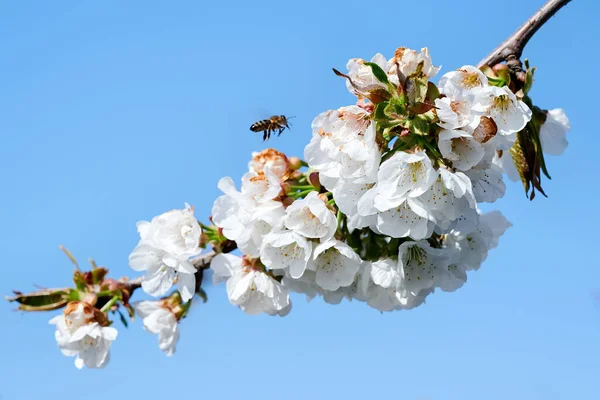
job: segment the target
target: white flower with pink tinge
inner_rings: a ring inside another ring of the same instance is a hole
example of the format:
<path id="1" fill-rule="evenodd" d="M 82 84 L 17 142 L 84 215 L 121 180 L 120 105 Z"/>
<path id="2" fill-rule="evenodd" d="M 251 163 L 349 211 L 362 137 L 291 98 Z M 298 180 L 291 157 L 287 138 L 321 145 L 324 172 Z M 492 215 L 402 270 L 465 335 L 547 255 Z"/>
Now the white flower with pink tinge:
<path id="1" fill-rule="evenodd" d="M 110 358 L 109 350 L 112 343 L 116 338 L 118 331 L 114 328 L 100 325 L 98 316 L 99 310 L 95 310 L 92 306 L 86 303 L 76 301 L 69 303 L 62 314 L 51 319 L 49 323 L 56 326 L 55 338 L 63 354 L 67 356 L 75 356 L 75 366 L 81 370 L 84 366 L 88 368 L 103 368 L 108 362 Z"/>
<path id="2" fill-rule="evenodd" d="M 137 226 L 141 238 L 138 245 L 129 256 L 129 264 L 135 271 L 146 271 L 146 278 L 142 283 L 143 290 L 153 296 L 162 296 L 171 288 L 176 279 L 178 289 L 182 296 L 183 301 L 187 301 L 193 297 L 195 290 L 195 277 L 196 269 L 189 259 L 201 253 L 200 242 L 201 231 L 198 221 L 194 218 L 193 208 L 186 204 L 186 208 L 182 210 L 173 210 L 153 218 L 151 222 L 143 221 L 139 222 Z"/>
<path id="3" fill-rule="evenodd" d="M 248 260 L 229 254 L 218 254 L 211 262 L 211 268 L 214 272 L 213 279 L 214 284 L 225 281 L 228 295 L 231 304 L 238 306 L 247 314 L 254 315 L 264 313 L 283 316 L 289 312 L 290 304 L 288 291 L 283 288 L 281 284 L 259 268 L 253 266 Z"/>

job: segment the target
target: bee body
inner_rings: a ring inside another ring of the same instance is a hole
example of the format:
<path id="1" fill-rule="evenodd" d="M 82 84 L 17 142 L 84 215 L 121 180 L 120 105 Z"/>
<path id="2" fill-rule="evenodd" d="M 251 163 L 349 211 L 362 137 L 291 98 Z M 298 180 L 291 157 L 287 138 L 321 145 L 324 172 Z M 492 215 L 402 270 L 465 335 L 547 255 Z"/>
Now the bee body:
<path id="1" fill-rule="evenodd" d="M 249 129 L 254 132 L 263 132 L 263 141 L 269 140 L 271 133 L 277 132 L 278 136 L 287 128 L 290 129 L 289 122 L 287 117 L 283 115 L 273 116 L 268 119 L 262 120 L 255 123 Z"/>

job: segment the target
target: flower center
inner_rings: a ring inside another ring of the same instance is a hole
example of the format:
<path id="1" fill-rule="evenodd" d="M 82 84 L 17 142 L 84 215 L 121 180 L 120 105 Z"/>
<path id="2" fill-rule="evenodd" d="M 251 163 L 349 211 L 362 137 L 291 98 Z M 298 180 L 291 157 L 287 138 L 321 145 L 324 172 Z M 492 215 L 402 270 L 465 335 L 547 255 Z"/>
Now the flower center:
<path id="1" fill-rule="evenodd" d="M 470 89 L 481 85 L 479 78 L 479 76 L 474 72 L 464 72 L 463 75 L 462 83 L 465 88 Z"/>
<path id="2" fill-rule="evenodd" d="M 421 162 L 416 162 L 418 163 L 413 163 L 409 164 L 409 170 L 412 177 L 413 182 L 416 183 L 418 182 L 418 175 L 421 171 L 423 166 Z"/>
<path id="3" fill-rule="evenodd" d="M 508 95 L 507 96 L 506 94 L 495 97 L 493 101 L 493 108 L 497 109 L 497 110 L 506 112 L 509 108 L 511 104 L 511 103 L 510 99 Z"/>
<path id="4" fill-rule="evenodd" d="M 426 258 L 425 250 L 418 246 L 413 246 L 408 249 L 407 256 L 407 261 L 409 262 L 414 261 L 420 266 L 424 264 L 427 257 Z"/>

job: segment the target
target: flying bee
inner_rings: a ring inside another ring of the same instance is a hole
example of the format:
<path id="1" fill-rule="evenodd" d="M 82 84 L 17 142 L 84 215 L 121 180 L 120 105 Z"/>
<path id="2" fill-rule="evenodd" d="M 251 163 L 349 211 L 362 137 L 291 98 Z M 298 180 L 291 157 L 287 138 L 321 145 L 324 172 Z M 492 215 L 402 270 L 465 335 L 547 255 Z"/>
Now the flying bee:
<path id="1" fill-rule="evenodd" d="M 289 123 L 289 119 L 293 118 L 295 117 L 287 117 L 283 115 L 273 116 L 268 119 L 261 120 L 255 123 L 249 129 L 254 132 L 263 132 L 263 141 L 269 140 L 271 133 L 277 132 L 278 136 L 287 128 L 290 129 Z"/>

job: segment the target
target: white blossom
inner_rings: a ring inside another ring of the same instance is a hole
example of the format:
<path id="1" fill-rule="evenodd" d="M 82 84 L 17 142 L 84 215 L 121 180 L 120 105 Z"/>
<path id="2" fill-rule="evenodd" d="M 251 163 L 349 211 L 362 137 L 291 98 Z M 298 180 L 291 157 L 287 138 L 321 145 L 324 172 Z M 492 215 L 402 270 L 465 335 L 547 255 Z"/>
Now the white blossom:
<path id="1" fill-rule="evenodd" d="M 376 214 L 376 226 L 378 231 L 383 234 L 396 238 L 410 237 L 415 240 L 425 239 L 430 236 L 433 230 L 433 222 L 434 218 L 430 211 L 423 208 L 417 200 L 409 198 L 398 206 Z"/>
<path id="2" fill-rule="evenodd" d="M 265 167 L 264 174 L 256 174 L 252 172 L 246 173 L 242 178 L 242 194 L 259 204 L 271 201 L 273 199 L 279 195 L 281 191 L 281 181 L 277 176 L 270 172 L 269 168 Z"/>
<path id="3" fill-rule="evenodd" d="M 477 98 L 477 104 L 473 105 L 473 109 L 493 119 L 497 126 L 499 135 L 496 135 L 495 139 L 500 140 L 502 136 L 512 136 L 513 138 L 508 140 L 509 143 L 514 141 L 514 134 L 523 129 L 532 116 L 532 112 L 525 103 L 517 99 L 514 93 L 506 86 L 502 87 L 489 86 L 479 90 Z M 506 145 L 497 147 L 500 149 L 506 149 Z M 504 144 L 500 141 L 499 144 Z"/>
<path id="4" fill-rule="evenodd" d="M 366 96 L 368 93 L 380 90 L 388 90 L 386 84 L 379 81 L 374 75 L 370 66 L 365 64 L 365 60 L 358 58 L 354 58 L 349 60 L 346 66 L 350 80 L 346 80 L 346 88 L 352 93 L 357 96 Z M 386 65 L 387 61 L 383 55 L 378 53 L 371 60 L 371 62 L 376 64 L 385 71 L 387 69 Z"/>
<path id="5" fill-rule="evenodd" d="M 486 258 L 489 251 L 497 246 L 498 240 L 511 225 L 499 211 L 494 211 L 489 213 L 483 214 L 480 218 L 480 223 L 476 230 L 468 233 L 454 232 L 447 237 L 447 246 L 457 246 L 459 250 L 460 263 L 463 264 L 466 270 L 477 270 Z"/>
<path id="6" fill-rule="evenodd" d="M 436 177 L 435 171 L 432 167 L 431 161 L 425 152 L 421 151 L 411 154 L 402 151 L 398 151 L 381 164 L 377 178 L 377 186 L 370 190 L 375 194 L 372 200 L 372 206 L 360 204 L 365 202 L 371 203 L 369 196 L 363 196 L 358 205 L 360 215 L 368 215 L 374 213 L 375 210 L 384 211 L 400 206 L 408 197 L 417 197 L 426 192 L 433 183 Z M 365 211 L 370 208 L 375 208 L 371 212 Z M 366 210 L 361 213 L 361 209 Z"/>
<path id="7" fill-rule="evenodd" d="M 337 228 L 337 223 L 335 214 L 328 208 L 324 201 L 319 198 L 317 191 L 312 191 L 305 198 L 294 201 L 286 210 L 286 215 L 284 220 L 284 224 L 286 228 L 308 238 L 317 238 L 325 241 L 332 238 Z"/>
<path id="8" fill-rule="evenodd" d="M 355 300 L 362 301 L 366 301 L 368 294 L 368 286 L 370 282 L 370 271 L 369 269 L 370 263 L 362 261 L 352 283 L 346 286 L 341 287 L 336 290 L 322 290 L 321 294 L 325 302 L 329 304 L 339 304 L 344 298 L 350 301 Z"/>
<path id="9" fill-rule="evenodd" d="M 471 101 L 464 99 L 456 99 L 449 97 L 443 97 L 445 98 L 436 99 L 434 103 L 437 108 L 436 113 L 439 119 L 438 125 L 445 129 L 452 130 L 461 128 L 469 132 L 473 132 L 475 128 L 479 125 L 480 119 L 480 115 L 479 115 L 473 111 Z"/>
<path id="10" fill-rule="evenodd" d="M 450 250 L 454 257 L 448 268 L 447 273 L 439 275 L 438 284 L 442 290 L 449 291 L 453 291 L 461 287 L 467 281 L 467 271 L 478 270 L 482 263 L 487 257 L 489 251 L 497 246 L 499 239 L 512 224 L 498 211 L 494 211 L 480 216 L 477 228 L 471 231 L 466 233 L 458 231 L 454 231 L 447 235 L 445 241 L 445 247 Z"/>
<path id="11" fill-rule="evenodd" d="M 488 80 L 481 70 L 473 66 L 465 65 L 457 70 L 448 72 L 441 77 L 438 85 L 440 92 L 446 95 L 460 93 L 465 95 L 473 89 L 487 87 L 488 85 Z"/>
<path id="12" fill-rule="evenodd" d="M 447 267 L 448 257 L 447 253 L 440 249 L 432 248 L 427 241 L 418 241 L 416 242 L 406 242 L 400 245 L 398 261 L 401 273 L 402 280 L 401 293 L 407 295 L 418 295 L 422 290 L 426 290 L 432 288 L 436 281 L 436 277 L 443 273 Z"/>
<path id="13" fill-rule="evenodd" d="M 480 162 L 484 155 L 485 151 L 483 146 L 474 139 L 472 135 L 464 131 L 456 130 L 448 130 L 444 129 L 439 133 L 438 140 L 438 145 L 442 156 L 452 162 L 453 167 L 463 171 L 467 171 Z"/>
<path id="14" fill-rule="evenodd" d="M 289 177 L 290 169 L 289 161 L 284 154 L 274 149 L 270 148 L 259 152 L 252 152 L 252 158 L 248 165 L 249 171 L 258 175 L 265 174 L 267 169 L 276 177 L 281 181 L 285 181 Z"/>
<path id="15" fill-rule="evenodd" d="M 64 313 L 51 319 L 48 323 L 56 325 L 55 338 L 63 354 L 67 356 L 75 356 L 75 365 L 78 369 L 82 369 L 84 365 L 89 368 L 103 368 L 108 362 L 110 358 L 109 350 L 112 343 L 116 338 L 118 333 L 115 328 L 102 326 L 96 320 L 93 307 L 85 303 L 79 302 L 73 302 L 66 306 Z"/>
<path id="16" fill-rule="evenodd" d="M 465 172 L 465 173 L 471 180 L 473 187 L 473 192 L 478 203 L 479 202 L 494 202 L 498 199 L 504 196 L 506 190 L 506 186 L 503 180 L 502 171 L 496 164 L 491 164 L 487 166 L 477 167 Z M 506 154 L 505 157 L 510 155 Z"/>
<path id="17" fill-rule="evenodd" d="M 429 216 L 437 225 L 443 229 L 448 229 L 451 223 L 462 216 L 466 216 L 470 218 L 477 217 L 475 196 L 473 192 L 472 184 L 468 176 L 461 172 L 457 172 L 453 173 L 445 168 L 439 168 L 437 179 L 428 191 L 414 200 L 418 203 L 422 209 L 427 210 Z"/>
<path id="18" fill-rule="evenodd" d="M 356 106 L 350 106 L 323 113 L 316 117 L 312 123 L 313 135 L 311 140 L 304 150 L 304 154 L 306 161 L 311 168 L 319 172 L 319 178 L 322 184 L 329 189 L 333 187 L 340 178 L 355 182 L 364 182 L 372 179 L 377 173 L 381 156 L 381 152 L 375 140 L 376 133 L 374 124 L 368 118 L 368 114 L 362 109 Z"/>
<path id="19" fill-rule="evenodd" d="M 376 220 L 374 215 L 363 216 L 358 213 L 358 203 L 361 197 L 376 185 L 374 182 L 362 183 L 354 183 L 340 179 L 337 183 L 331 190 L 337 207 L 347 218 L 348 227 L 351 233 L 355 229 L 359 229 L 367 226 L 374 225 Z"/>
<path id="20" fill-rule="evenodd" d="M 216 199 L 212 209 L 212 218 L 213 222 L 217 227 L 221 228 L 225 237 L 231 240 L 237 241 L 244 233 L 246 226 L 252 221 L 252 215 L 255 204 L 252 200 L 242 195 L 235 187 L 233 180 L 229 177 L 223 177 L 218 183 L 218 187 L 224 194 Z"/>
<path id="21" fill-rule="evenodd" d="M 557 108 L 546 112 L 546 120 L 540 129 L 540 138 L 543 152 L 552 155 L 561 155 L 568 145 L 566 138 L 566 134 L 571 128 L 570 123 L 563 109 Z"/>
<path id="22" fill-rule="evenodd" d="M 426 296 L 433 292 L 433 288 L 420 290 L 417 294 L 410 293 L 404 286 L 404 280 L 402 268 L 398 260 L 388 259 L 382 259 L 371 264 L 370 271 L 370 281 L 366 289 L 366 300 L 368 305 L 380 311 L 385 312 L 396 310 L 409 309 L 416 307 L 424 303 Z"/>
<path id="23" fill-rule="evenodd" d="M 229 299 L 232 304 L 238 306 L 246 313 L 252 315 L 257 315 L 263 312 L 272 315 L 281 315 L 286 313 L 289 309 L 290 302 L 288 293 L 280 283 L 265 273 L 256 269 L 250 265 L 245 265 L 242 259 L 235 256 L 224 254 L 218 254 L 211 262 L 211 268 L 214 273 L 213 280 L 216 284 L 221 281 L 226 281 L 226 286 Z"/>
<path id="24" fill-rule="evenodd" d="M 317 295 L 322 293 L 323 291 L 316 283 L 316 272 L 312 270 L 306 269 L 300 278 L 293 278 L 288 275 L 283 276 L 281 283 L 284 288 L 289 292 L 304 294 L 308 302 L 312 301 Z"/>
<path id="25" fill-rule="evenodd" d="M 179 325 L 176 316 L 169 310 L 161 306 L 160 302 L 154 301 L 141 301 L 134 304 L 135 311 L 143 320 L 143 325 L 146 330 L 154 334 L 158 334 L 159 343 L 159 347 L 168 357 L 175 353 L 177 343 L 179 339 Z"/>
<path id="26" fill-rule="evenodd" d="M 492 161 L 494 165 L 495 165 L 511 180 L 515 182 L 520 181 L 520 175 L 513 159 L 510 151 L 504 151 L 500 155 L 496 154 Z"/>
<path id="27" fill-rule="evenodd" d="M 156 217 L 150 222 L 143 221 L 138 223 L 138 231 L 141 238 L 138 245 L 129 256 L 129 264 L 135 271 L 146 271 L 146 278 L 142 283 L 143 290 L 153 296 L 162 296 L 169 290 L 177 277 L 177 286 L 185 302 L 192 298 L 195 290 L 195 275 L 196 269 L 189 260 L 201 253 L 200 242 L 200 227 L 193 214 L 193 210 L 187 203 L 185 210 L 173 210 Z"/>
<path id="28" fill-rule="evenodd" d="M 359 256 L 346 244 L 335 239 L 331 239 L 316 246 L 314 250 L 313 261 L 311 268 L 316 271 L 315 280 L 316 284 L 325 290 L 334 291 L 341 287 L 345 287 L 352 284 L 362 262 Z"/>
<path id="29" fill-rule="evenodd" d="M 388 61 L 389 72 L 387 73 L 392 77 L 396 77 L 396 79 L 390 79 L 396 83 L 397 83 L 397 71 L 399 66 L 400 71 L 404 77 L 408 77 L 416 72 L 419 64 L 422 63 L 422 73 L 431 78 L 435 76 L 441 67 L 436 67 L 432 65 L 432 61 L 427 48 L 422 48 L 420 52 L 411 49 L 403 48 L 398 48 L 393 58 Z"/>
<path id="30" fill-rule="evenodd" d="M 402 278 L 398 270 L 398 261 L 388 258 L 371 263 L 370 273 L 373 283 L 384 288 L 398 287 L 401 283 Z"/>
<path id="31" fill-rule="evenodd" d="M 265 236 L 261 250 L 261 260 L 266 267 L 270 269 L 287 269 L 292 278 L 300 278 L 306 269 L 312 254 L 312 243 L 301 235 L 293 231 L 285 231 L 273 232 Z"/>
<path id="32" fill-rule="evenodd" d="M 257 192 L 238 192 L 231 178 L 227 177 L 220 180 L 218 186 L 225 194 L 215 201 L 212 211 L 212 219 L 215 225 L 223 230 L 223 235 L 227 238 L 234 241 L 245 254 L 255 257 L 259 257 L 263 236 L 275 229 L 279 229 L 282 225 L 285 212 L 282 202 L 267 198 L 270 196 L 257 198 Z M 277 182 L 277 190 L 271 191 L 271 195 L 277 195 L 281 189 Z M 268 168 L 265 175 L 269 175 Z"/>

